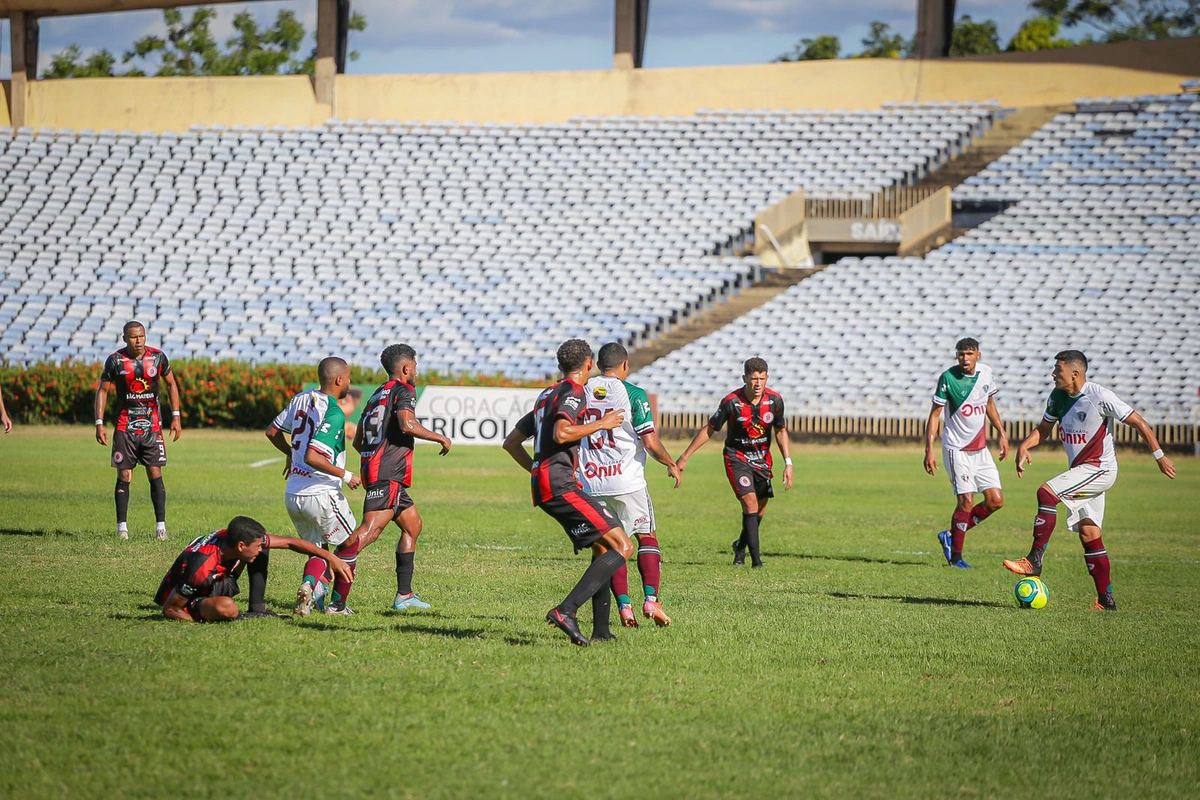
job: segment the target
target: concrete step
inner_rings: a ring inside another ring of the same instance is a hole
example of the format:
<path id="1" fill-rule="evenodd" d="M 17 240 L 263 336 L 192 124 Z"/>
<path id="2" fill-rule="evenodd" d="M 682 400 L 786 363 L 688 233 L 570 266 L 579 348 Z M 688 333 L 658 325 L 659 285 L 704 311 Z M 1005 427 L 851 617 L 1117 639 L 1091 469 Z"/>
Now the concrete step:
<path id="1" fill-rule="evenodd" d="M 1039 106 L 1021 108 L 1011 113 L 974 141 L 971 146 L 920 181 L 919 185 L 930 186 L 957 186 L 973 175 L 977 174 L 1025 140 L 1057 114 L 1073 110 L 1073 105 Z"/>

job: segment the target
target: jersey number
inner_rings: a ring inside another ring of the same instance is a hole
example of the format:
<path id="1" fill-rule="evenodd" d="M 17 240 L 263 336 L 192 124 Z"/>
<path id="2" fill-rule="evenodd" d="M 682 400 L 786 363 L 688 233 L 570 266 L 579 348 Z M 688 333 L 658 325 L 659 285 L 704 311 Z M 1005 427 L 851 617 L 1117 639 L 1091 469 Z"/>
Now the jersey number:
<path id="1" fill-rule="evenodd" d="M 315 429 L 315 420 L 309 417 L 306 412 L 302 411 L 296 415 L 292 432 L 292 449 L 298 451 L 311 437 Z M 305 436 L 306 427 L 309 435 Z"/>
<path id="2" fill-rule="evenodd" d="M 605 446 L 612 447 L 616 446 L 615 438 L 612 429 L 600 431 L 592 436 L 588 437 L 588 445 L 593 449 L 599 450 L 604 448 Z M 601 419 L 603 415 L 599 409 L 588 407 L 584 413 L 585 424 Z"/>
<path id="3" fill-rule="evenodd" d="M 383 422 L 387 409 L 385 405 L 381 404 L 372 409 L 371 413 L 362 417 L 363 435 L 364 448 L 373 449 L 383 440 L 384 428 Z"/>

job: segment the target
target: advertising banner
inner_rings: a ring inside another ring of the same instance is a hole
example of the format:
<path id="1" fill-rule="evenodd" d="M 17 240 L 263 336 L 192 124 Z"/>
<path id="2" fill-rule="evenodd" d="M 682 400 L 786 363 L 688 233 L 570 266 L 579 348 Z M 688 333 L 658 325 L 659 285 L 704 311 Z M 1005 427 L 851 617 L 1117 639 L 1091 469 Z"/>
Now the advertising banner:
<path id="1" fill-rule="evenodd" d="M 449 386 L 418 386 L 416 413 L 419 422 L 428 429 L 449 437 L 454 445 L 501 445 L 520 418 L 533 409 L 540 389 Z"/>

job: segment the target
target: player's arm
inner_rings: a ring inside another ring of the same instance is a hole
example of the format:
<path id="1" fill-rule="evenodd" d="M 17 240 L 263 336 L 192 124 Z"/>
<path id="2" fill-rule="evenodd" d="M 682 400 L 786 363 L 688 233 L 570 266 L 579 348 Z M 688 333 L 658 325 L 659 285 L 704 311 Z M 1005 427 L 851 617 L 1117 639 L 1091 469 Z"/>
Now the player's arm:
<path id="1" fill-rule="evenodd" d="M 1175 477 L 1175 469 L 1172 461 L 1162 451 L 1158 440 L 1153 430 L 1140 414 L 1135 411 L 1131 411 L 1122 422 L 1136 429 L 1156 460 L 1160 472 L 1172 479 Z"/>
<path id="2" fill-rule="evenodd" d="M 285 432 L 278 427 L 273 423 L 268 425 L 264 434 L 274 447 L 290 459 L 292 448 Z"/>
<path id="3" fill-rule="evenodd" d="M 986 407 L 986 414 L 989 421 L 997 434 L 1000 452 L 999 459 L 1001 461 L 1005 460 L 1009 452 L 1010 445 L 1007 433 L 1000 416 L 996 405 L 994 401 L 994 396 L 989 396 Z"/>
<path id="4" fill-rule="evenodd" d="M 1019 445 L 1016 458 L 1016 466 L 1018 477 L 1022 477 L 1026 466 L 1032 461 L 1028 451 L 1039 445 L 1050 437 L 1055 423 L 1049 420 L 1043 419 Z"/>
<path id="5" fill-rule="evenodd" d="M 437 443 L 441 446 L 440 456 L 448 453 L 451 447 L 451 442 L 448 437 L 431 431 L 420 424 L 412 410 L 408 409 L 400 409 L 397 413 L 403 430 L 416 438 Z"/>
<path id="6" fill-rule="evenodd" d="M 105 380 L 102 376 L 97 388 L 94 399 L 94 408 L 96 424 L 95 438 L 98 443 L 102 445 L 108 444 L 106 431 L 103 420 L 107 402 L 108 393 L 115 389 L 115 383 Z"/>
<path id="7" fill-rule="evenodd" d="M 792 460 L 790 454 L 790 439 L 786 427 L 782 426 L 775 428 L 775 439 L 780 451 L 784 458 L 785 463 L 784 472 L 784 478 L 785 490 L 789 490 L 792 488 L 794 475 Z"/>
<path id="8" fill-rule="evenodd" d="M 349 470 L 337 466 L 319 449 L 310 445 L 305 454 L 305 464 L 321 472 L 340 479 L 348 485 L 350 489 L 357 489 L 361 484 L 360 478 Z"/>
<path id="9" fill-rule="evenodd" d="M 602 430 L 611 430 L 621 425 L 624 418 L 623 410 L 612 409 L 607 412 L 600 419 L 584 424 L 576 423 L 565 417 L 556 420 L 554 431 L 554 440 L 560 444 L 566 444 L 580 440 Z"/>
<path id="10" fill-rule="evenodd" d="M 355 451 L 361 454 L 363 447 L 365 425 L 359 425 L 356 430 L 353 436 L 352 445 L 354 447 Z"/>
<path id="11" fill-rule="evenodd" d="M 189 598 L 182 596 L 177 590 L 173 590 L 164 603 L 162 609 L 163 615 L 169 619 L 185 621 L 194 621 L 194 619 L 187 609 Z"/>
<path id="12" fill-rule="evenodd" d="M 182 423 L 180 398 L 178 385 L 173 372 L 167 372 L 163 377 L 168 389 L 168 396 L 171 409 L 171 418 L 170 429 L 173 435 L 173 441 L 178 441 L 181 435 L 182 429 Z"/>
<path id="13" fill-rule="evenodd" d="M 710 422 L 697 432 L 683 453 L 676 461 L 678 467 L 682 472 L 686 467 L 686 463 L 692 454 L 701 448 L 708 442 L 715 430 Z"/>
<path id="14" fill-rule="evenodd" d="M 267 547 L 274 549 L 287 549 L 313 557 L 323 559 L 336 576 L 340 577 L 347 581 L 353 582 L 353 576 L 345 562 L 333 553 L 302 539 L 291 537 L 271 535 Z"/>
<path id="15" fill-rule="evenodd" d="M 8 434 L 12 428 L 12 422 L 6 411 L 3 400 L 2 393 L 0 393 L 0 422 L 3 426 L 4 434 Z"/>
<path id="16" fill-rule="evenodd" d="M 534 417 L 532 411 L 520 419 L 513 429 L 506 437 L 503 443 L 503 448 L 522 468 L 527 473 L 532 471 L 534 461 L 524 446 L 524 442 L 528 440 L 533 434 L 534 426 Z"/>
<path id="17" fill-rule="evenodd" d="M 942 413 L 942 406 L 935 402 L 932 402 L 926 425 L 924 467 L 926 472 L 932 476 L 936 474 L 937 466 L 934 443 L 937 435 L 938 423 Z"/>
<path id="18" fill-rule="evenodd" d="M 682 471 L 661 442 L 656 430 L 652 430 L 640 435 L 641 441 L 647 452 L 658 462 L 666 467 L 668 474 L 675 482 L 674 488 L 679 488 L 682 480 Z"/>

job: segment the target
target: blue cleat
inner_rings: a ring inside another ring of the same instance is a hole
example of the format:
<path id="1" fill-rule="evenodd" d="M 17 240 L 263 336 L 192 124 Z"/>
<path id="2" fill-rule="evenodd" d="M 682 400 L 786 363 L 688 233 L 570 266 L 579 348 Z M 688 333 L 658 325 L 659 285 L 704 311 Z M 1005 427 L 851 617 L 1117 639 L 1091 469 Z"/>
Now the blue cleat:
<path id="1" fill-rule="evenodd" d="M 423 609 L 427 609 L 431 608 L 431 604 L 422 601 L 415 592 L 406 596 L 397 594 L 394 601 L 393 610 Z"/>
<path id="2" fill-rule="evenodd" d="M 952 539 L 949 530 L 944 530 L 938 533 L 937 537 L 943 551 L 944 557 L 949 565 L 953 565 L 952 559 Z"/>
<path id="3" fill-rule="evenodd" d="M 960 558 L 959 560 L 951 563 L 950 564 L 951 567 L 962 569 L 971 569 L 971 566 L 966 562 Z"/>

